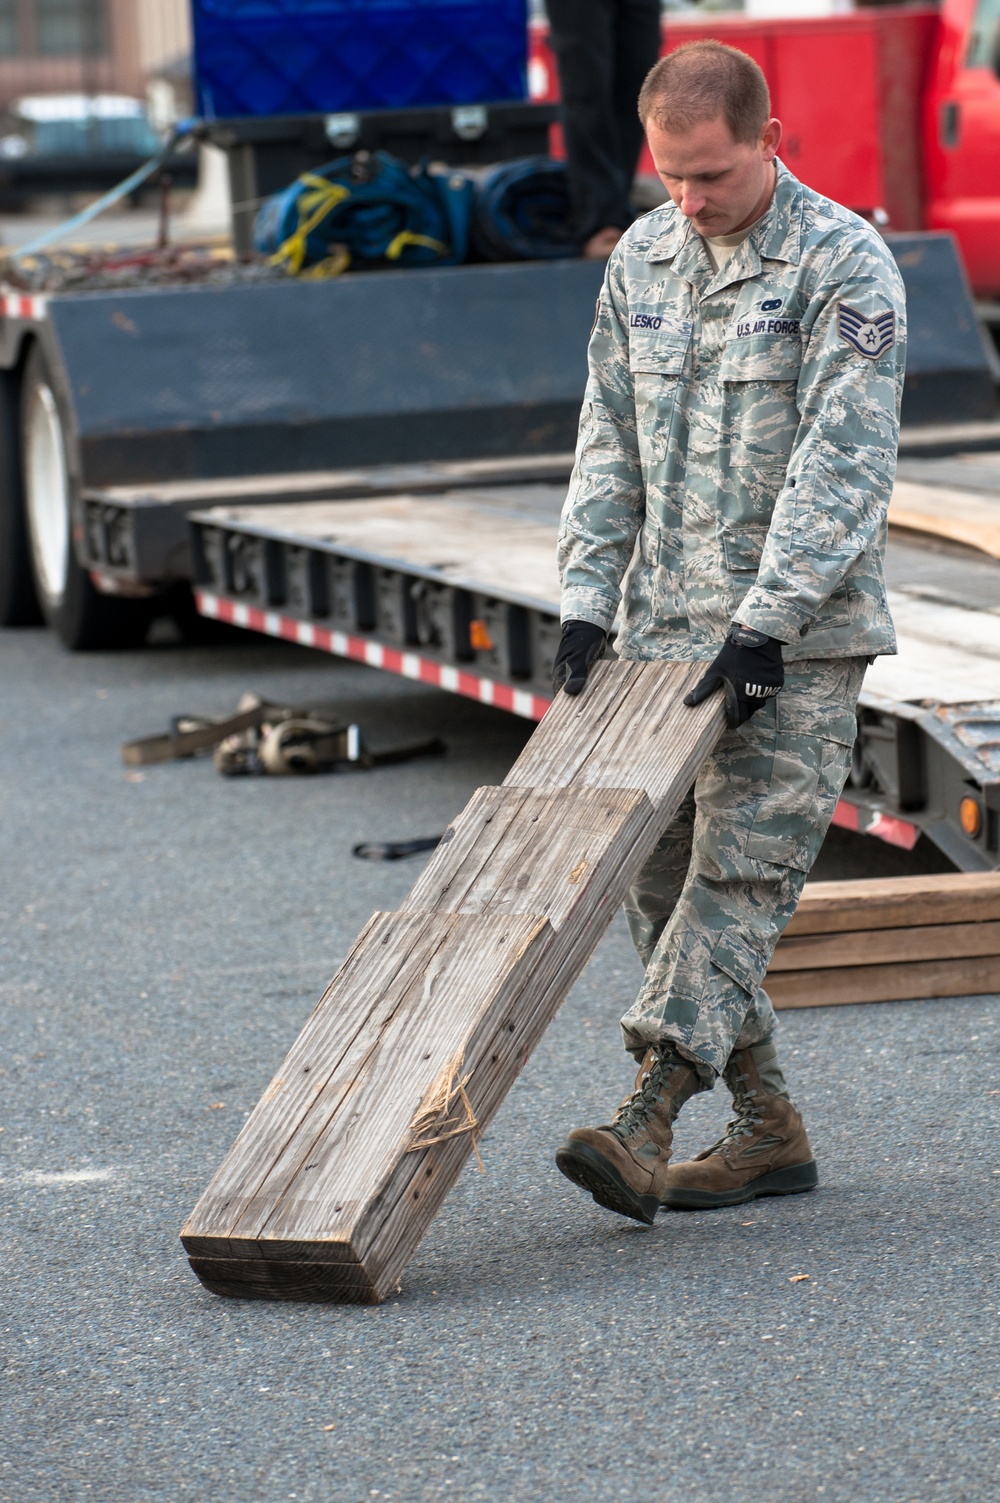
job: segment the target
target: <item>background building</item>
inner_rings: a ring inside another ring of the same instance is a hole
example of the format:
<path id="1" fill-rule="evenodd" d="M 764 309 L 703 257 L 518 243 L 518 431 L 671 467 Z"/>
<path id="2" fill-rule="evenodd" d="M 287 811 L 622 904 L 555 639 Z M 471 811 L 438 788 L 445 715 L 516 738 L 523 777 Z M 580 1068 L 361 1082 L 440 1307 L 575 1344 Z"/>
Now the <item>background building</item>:
<path id="1" fill-rule="evenodd" d="M 189 0 L 0 0 L 0 109 L 21 95 L 52 92 L 118 92 L 143 96 L 151 79 L 166 77 L 175 83 L 183 99 L 190 49 Z"/>

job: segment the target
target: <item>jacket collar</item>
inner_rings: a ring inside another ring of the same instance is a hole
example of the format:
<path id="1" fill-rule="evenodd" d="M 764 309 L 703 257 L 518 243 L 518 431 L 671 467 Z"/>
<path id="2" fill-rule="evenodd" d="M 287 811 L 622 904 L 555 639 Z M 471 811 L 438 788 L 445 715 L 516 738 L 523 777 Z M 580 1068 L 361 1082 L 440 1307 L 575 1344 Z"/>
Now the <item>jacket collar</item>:
<path id="1" fill-rule="evenodd" d="M 693 283 L 702 295 L 719 290 L 726 285 L 760 274 L 762 259 L 779 260 L 797 266 L 801 256 L 803 199 L 802 185 L 780 160 L 776 159 L 777 179 L 771 204 L 760 222 L 719 273 L 714 272 L 702 239 L 692 224 L 673 207 L 669 208 L 670 223 L 654 240 L 643 257 L 649 263 L 672 261 L 675 274 Z"/>

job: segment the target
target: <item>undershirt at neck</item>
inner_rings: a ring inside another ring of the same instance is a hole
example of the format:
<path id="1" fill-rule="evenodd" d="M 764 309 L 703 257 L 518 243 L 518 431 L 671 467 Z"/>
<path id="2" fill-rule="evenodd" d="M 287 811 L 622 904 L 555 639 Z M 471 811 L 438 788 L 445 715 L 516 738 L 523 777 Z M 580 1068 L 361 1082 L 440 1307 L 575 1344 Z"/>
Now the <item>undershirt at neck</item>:
<path id="1" fill-rule="evenodd" d="M 721 269 L 762 220 L 770 207 L 770 202 L 761 215 L 748 226 L 737 232 L 727 235 L 714 237 L 702 236 L 710 260 L 716 273 Z"/>

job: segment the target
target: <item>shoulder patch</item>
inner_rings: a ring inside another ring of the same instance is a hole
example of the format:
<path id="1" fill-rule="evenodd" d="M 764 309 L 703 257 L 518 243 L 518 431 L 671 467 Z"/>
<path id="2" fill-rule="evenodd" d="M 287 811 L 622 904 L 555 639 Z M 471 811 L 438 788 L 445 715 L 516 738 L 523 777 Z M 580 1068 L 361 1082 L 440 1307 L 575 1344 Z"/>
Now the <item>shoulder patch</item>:
<path id="1" fill-rule="evenodd" d="M 871 318 L 841 302 L 838 306 L 837 318 L 839 335 L 864 357 L 876 360 L 894 345 L 896 333 L 895 326 L 895 314 L 892 310 Z"/>

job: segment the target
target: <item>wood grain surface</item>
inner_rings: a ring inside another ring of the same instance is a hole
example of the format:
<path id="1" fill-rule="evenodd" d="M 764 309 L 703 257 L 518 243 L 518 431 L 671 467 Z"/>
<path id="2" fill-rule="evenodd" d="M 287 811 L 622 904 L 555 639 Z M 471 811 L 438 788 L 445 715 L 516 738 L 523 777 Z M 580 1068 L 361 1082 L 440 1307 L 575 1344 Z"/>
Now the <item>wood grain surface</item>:
<path id="1" fill-rule="evenodd" d="M 888 512 L 889 526 L 927 533 L 965 544 L 1000 559 L 1000 500 L 989 494 L 897 480 L 894 487 Z"/>
<path id="2" fill-rule="evenodd" d="M 828 935 L 806 935 L 781 939 L 772 959 L 769 973 L 832 967 L 837 968 L 856 966 L 862 960 L 867 967 L 905 961 L 919 961 L 993 955 L 1000 955 L 1000 920 L 981 923 L 960 923 L 889 929 L 881 931 L 865 930 Z"/>
<path id="3" fill-rule="evenodd" d="M 394 1289 L 426 1228 L 602 934 L 725 725 L 720 695 L 692 710 L 681 701 L 704 670 L 699 664 L 598 664 L 582 697 L 558 696 L 502 787 L 480 788 L 451 826 L 399 912 L 375 915 L 361 934 L 182 1230 L 182 1239 L 196 1274 L 215 1293 L 244 1297 L 377 1302 Z"/>
<path id="4" fill-rule="evenodd" d="M 775 1007 L 781 1009 L 974 995 L 1000 990 L 1000 955 L 878 965 L 768 973 L 764 985 Z"/>
<path id="5" fill-rule="evenodd" d="M 785 937 L 804 935 L 1000 920 L 1000 872 L 986 873 L 949 873 L 893 878 L 806 883 L 795 915 L 785 930 Z"/>

